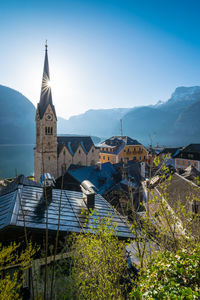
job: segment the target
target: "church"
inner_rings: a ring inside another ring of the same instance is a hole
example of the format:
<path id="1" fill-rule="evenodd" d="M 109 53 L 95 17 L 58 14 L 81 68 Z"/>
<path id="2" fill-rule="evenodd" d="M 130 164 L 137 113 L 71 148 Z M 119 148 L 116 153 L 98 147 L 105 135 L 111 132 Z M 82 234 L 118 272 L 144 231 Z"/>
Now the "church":
<path id="1" fill-rule="evenodd" d="M 55 178 L 62 175 L 67 170 L 71 164 L 87 166 L 96 164 L 99 160 L 99 150 L 95 146 L 90 136 L 57 136 L 57 120 L 56 111 L 52 99 L 52 94 L 50 84 L 50 79 L 48 58 L 47 43 L 45 46 L 45 57 L 40 100 L 37 106 L 35 121 L 36 125 L 36 145 L 34 149 L 34 172 L 35 180 L 38 181 L 42 173 L 49 173 Z"/>

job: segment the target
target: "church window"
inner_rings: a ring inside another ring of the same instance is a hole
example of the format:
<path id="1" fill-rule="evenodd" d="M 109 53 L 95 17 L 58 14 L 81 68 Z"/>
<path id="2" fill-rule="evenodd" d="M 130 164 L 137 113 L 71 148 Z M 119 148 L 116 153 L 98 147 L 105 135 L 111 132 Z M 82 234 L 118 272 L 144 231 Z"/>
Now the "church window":
<path id="1" fill-rule="evenodd" d="M 94 149 L 92 149 L 92 153 L 94 153 Z"/>
<path id="2" fill-rule="evenodd" d="M 81 153 L 80 149 L 79 151 L 79 155 Z"/>
<path id="3" fill-rule="evenodd" d="M 45 127 L 45 135 L 52 135 L 53 133 L 53 128 L 51 127 Z"/>
<path id="4" fill-rule="evenodd" d="M 63 153 L 64 157 L 66 153 L 64 149 Z"/>

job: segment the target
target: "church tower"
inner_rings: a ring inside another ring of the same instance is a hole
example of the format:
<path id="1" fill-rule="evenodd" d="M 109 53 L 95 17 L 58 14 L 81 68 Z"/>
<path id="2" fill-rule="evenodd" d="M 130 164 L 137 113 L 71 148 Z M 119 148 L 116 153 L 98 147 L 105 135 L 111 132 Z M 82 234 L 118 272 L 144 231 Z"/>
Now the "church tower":
<path id="1" fill-rule="evenodd" d="M 34 170 L 35 180 L 38 181 L 41 174 L 45 173 L 49 173 L 55 177 L 57 177 L 57 119 L 55 109 L 52 100 L 52 96 L 50 84 L 50 78 L 49 69 L 47 47 L 47 43 L 45 46 L 45 57 L 43 74 L 41 92 L 40 101 L 37 106 L 35 121 L 36 123 L 36 146 L 34 149 Z"/>

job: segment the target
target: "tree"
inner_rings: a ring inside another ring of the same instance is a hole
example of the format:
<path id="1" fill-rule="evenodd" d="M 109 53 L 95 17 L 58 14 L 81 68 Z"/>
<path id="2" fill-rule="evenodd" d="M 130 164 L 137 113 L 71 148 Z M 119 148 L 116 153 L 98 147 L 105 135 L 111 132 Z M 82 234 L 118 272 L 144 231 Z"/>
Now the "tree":
<path id="1" fill-rule="evenodd" d="M 168 251 L 160 252 L 156 254 L 145 270 L 142 270 L 139 279 L 137 289 L 130 294 L 133 299 L 200 299 L 200 243 L 194 247 L 193 252 L 186 250 L 188 249 L 178 250 L 176 253 Z"/>
<path id="2" fill-rule="evenodd" d="M 24 272 L 31 267 L 32 258 L 35 254 L 37 250 L 33 248 L 30 242 L 25 250 L 20 249 L 20 244 L 13 243 L 8 246 L 4 246 L 0 245 L 0 267 L 1 271 L 0 286 L 0 299 L 5 299 L 9 300 L 16 299 L 21 299 L 22 286 L 24 281 Z"/>
<path id="3" fill-rule="evenodd" d="M 96 229 L 91 228 L 90 232 L 74 236 L 74 242 L 71 250 L 73 262 L 72 274 L 73 286 L 73 298 L 84 299 L 123 299 L 125 294 L 127 293 L 128 285 L 127 268 L 127 264 L 125 256 L 125 243 L 117 238 L 115 234 L 116 224 L 113 223 L 111 218 L 105 218 L 101 220 L 96 219 Z"/>

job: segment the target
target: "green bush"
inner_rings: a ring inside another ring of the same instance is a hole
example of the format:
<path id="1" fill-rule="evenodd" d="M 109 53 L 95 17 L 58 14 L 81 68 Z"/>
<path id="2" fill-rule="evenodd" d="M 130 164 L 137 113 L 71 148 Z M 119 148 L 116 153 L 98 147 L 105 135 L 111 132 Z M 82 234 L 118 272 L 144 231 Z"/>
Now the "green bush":
<path id="1" fill-rule="evenodd" d="M 178 251 L 174 253 L 167 251 L 157 253 L 145 270 L 141 272 L 136 290 L 131 293 L 131 297 L 134 299 L 200 299 L 200 245 L 197 245 L 191 253 L 187 250 Z"/>

